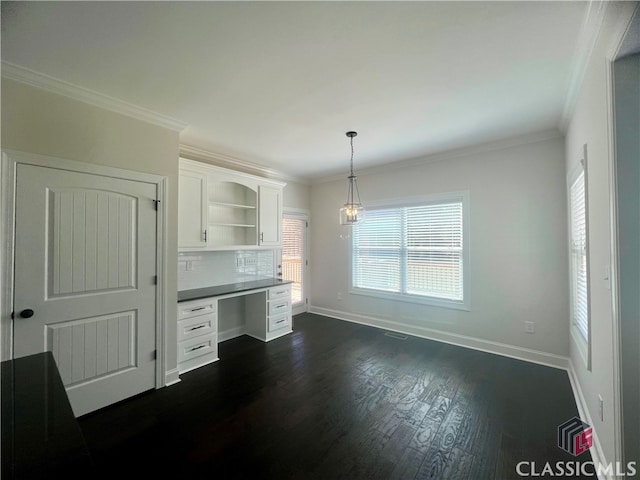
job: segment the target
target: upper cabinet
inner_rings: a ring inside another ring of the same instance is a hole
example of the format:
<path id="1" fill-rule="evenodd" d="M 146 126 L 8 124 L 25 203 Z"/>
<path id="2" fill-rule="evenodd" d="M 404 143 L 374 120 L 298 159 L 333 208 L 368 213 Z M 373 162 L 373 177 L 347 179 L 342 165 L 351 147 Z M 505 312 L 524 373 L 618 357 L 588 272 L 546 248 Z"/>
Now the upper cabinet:
<path id="1" fill-rule="evenodd" d="M 262 246 L 281 246 L 282 208 L 282 196 L 283 192 L 282 188 L 260 185 L 259 188 L 259 220 L 260 232 L 259 241 Z"/>
<path id="2" fill-rule="evenodd" d="M 179 205 L 179 249 L 183 251 L 194 250 L 238 249 L 262 246 L 267 247 L 281 246 L 282 204 L 284 183 L 194 161 L 180 158 Z"/>
<path id="3" fill-rule="evenodd" d="M 179 172 L 179 195 L 178 228 L 178 243 L 181 248 L 205 248 L 207 244 L 206 232 L 207 228 L 207 176 L 203 173 L 181 168 Z"/>

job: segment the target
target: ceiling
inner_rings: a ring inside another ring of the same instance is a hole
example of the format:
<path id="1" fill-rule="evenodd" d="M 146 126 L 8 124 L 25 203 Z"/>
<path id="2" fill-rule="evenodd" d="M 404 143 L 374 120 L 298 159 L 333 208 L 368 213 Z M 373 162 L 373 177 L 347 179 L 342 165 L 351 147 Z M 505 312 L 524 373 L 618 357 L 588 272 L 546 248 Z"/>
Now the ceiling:
<path id="1" fill-rule="evenodd" d="M 588 7 L 587 2 L 454 2 L 320 2 L 312 1 L 290 2 L 2 2 L 2 61 L 15 64 L 187 123 L 179 138 L 183 144 L 262 165 L 300 178 L 313 178 L 347 171 L 350 152 L 346 130 L 356 130 L 359 134 L 354 140 L 356 169 L 423 156 L 559 127 L 578 60 L 579 42 Z"/>

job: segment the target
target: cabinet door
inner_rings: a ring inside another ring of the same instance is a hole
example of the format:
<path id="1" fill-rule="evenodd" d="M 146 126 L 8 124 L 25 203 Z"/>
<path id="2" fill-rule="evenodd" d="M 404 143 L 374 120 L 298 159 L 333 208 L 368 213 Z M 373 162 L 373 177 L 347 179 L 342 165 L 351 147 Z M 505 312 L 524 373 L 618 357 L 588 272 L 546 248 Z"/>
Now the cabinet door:
<path id="1" fill-rule="evenodd" d="M 267 246 L 277 246 L 281 245 L 282 202 L 282 188 L 261 185 L 259 188 L 259 230 L 260 228 L 259 241 L 260 245 Z"/>
<path id="2" fill-rule="evenodd" d="M 179 172 L 179 185 L 178 248 L 204 248 L 207 244 L 206 240 L 207 218 L 207 184 L 206 175 L 196 172 L 181 169 Z"/>

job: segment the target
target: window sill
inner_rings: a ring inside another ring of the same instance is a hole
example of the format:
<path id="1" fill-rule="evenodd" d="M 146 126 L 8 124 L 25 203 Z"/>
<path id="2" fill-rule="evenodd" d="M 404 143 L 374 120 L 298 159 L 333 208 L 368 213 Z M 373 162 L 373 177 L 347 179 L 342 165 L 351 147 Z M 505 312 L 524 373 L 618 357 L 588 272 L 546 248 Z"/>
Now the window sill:
<path id="1" fill-rule="evenodd" d="M 590 350 L 589 345 L 580 332 L 576 326 L 572 323 L 571 330 L 571 338 L 580 356 L 584 363 L 585 368 L 589 371 L 591 371 L 591 365 Z"/>
<path id="2" fill-rule="evenodd" d="M 432 297 L 425 297 L 403 294 L 357 288 L 352 288 L 349 294 L 372 297 L 400 302 L 417 304 L 436 307 L 444 308 L 467 311 L 471 311 L 469 302 L 460 301 L 460 302 Z"/>

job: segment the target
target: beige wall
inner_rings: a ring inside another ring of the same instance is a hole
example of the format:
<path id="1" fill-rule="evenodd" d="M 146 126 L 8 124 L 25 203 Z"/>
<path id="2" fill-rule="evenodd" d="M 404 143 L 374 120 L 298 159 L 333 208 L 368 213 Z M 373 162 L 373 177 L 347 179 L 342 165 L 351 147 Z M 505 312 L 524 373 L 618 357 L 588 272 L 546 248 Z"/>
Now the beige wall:
<path id="1" fill-rule="evenodd" d="M 570 338 L 570 356 L 590 418 L 606 461 L 615 461 L 615 413 L 613 327 L 611 291 L 606 280 L 611 263 L 610 170 L 610 113 L 608 75 L 609 63 L 607 58 L 614 53 L 621 31 L 620 26 L 628 23 L 635 5 L 631 2 L 611 2 L 607 7 L 606 15 L 580 90 L 576 105 L 566 134 L 566 175 L 573 171 L 582 157 L 583 145 L 587 145 L 589 255 L 590 283 L 591 332 L 592 344 L 591 350 L 592 368 L 588 370 L 576 343 L 579 339 Z M 598 395 L 604 399 L 604 418 L 600 420 Z"/>
<path id="2" fill-rule="evenodd" d="M 311 204 L 311 266 L 311 302 L 314 309 L 358 319 L 424 336 L 558 364 L 566 363 L 568 352 L 568 292 L 564 163 L 564 140 L 559 136 L 551 139 L 490 151 L 479 151 L 440 161 L 393 169 L 373 173 L 359 172 L 358 181 L 362 203 L 458 191 L 468 191 L 470 207 L 470 312 L 350 294 L 350 229 L 338 225 L 338 213 L 346 191 L 346 179 L 312 185 Z M 535 334 L 525 334 L 524 321 L 535 321 Z"/>
<path id="3" fill-rule="evenodd" d="M 309 185 L 292 181 L 288 181 L 284 189 L 284 195 L 283 204 L 285 209 L 289 208 L 291 209 L 310 210 L 310 189 Z"/>
<path id="4" fill-rule="evenodd" d="M 177 255 L 177 213 L 178 133 L 170 130 L 9 80 L 2 78 L 2 148 L 40 154 L 93 164 L 120 168 L 164 176 L 168 178 L 168 235 L 167 242 L 165 328 L 166 342 L 166 367 L 169 371 L 177 366 L 176 328 L 177 310 L 177 275 L 175 259 Z"/>

